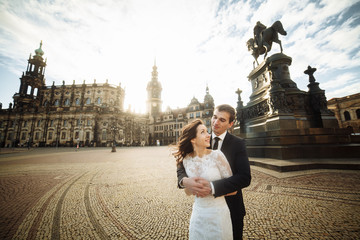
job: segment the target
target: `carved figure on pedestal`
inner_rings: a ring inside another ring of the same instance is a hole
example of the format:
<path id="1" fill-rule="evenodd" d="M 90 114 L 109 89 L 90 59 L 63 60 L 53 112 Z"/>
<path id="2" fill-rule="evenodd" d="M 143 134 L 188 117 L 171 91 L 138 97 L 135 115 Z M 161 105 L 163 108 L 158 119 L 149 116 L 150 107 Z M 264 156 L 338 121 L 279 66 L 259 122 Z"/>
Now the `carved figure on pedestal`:
<path id="1" fill-rule="evenodd" d="M 257 59 L 260 55 L 264 54 L 264 60 L 266 57 L 268 52 L 271 50 L 272 44 L 274 42 L 278 43 L 280 45 L 281 53 L 283 52 L 283 48 L 282 47 L 281 42 L 278 37 L 278 32 L 282 35 L 287 35 L 287 34 L 283 27 L 281 22 L 280 21 L 276 21 L 272 26 L 268 28 L 260 22 L 258 21 L 255 26 L 253 32 L 254 30 L 254 38 L 251 38 L 247 41 L 247 45 L 248 49 L 251 53 L 255 59 L 256 63 L 259 65 Z"/>
<path id="2" fill-rule="evenodd" d="M 258 21 L 255 26 L 253 30 L 254 38 L 255 42 L 254 40 L 254 47 L 257 48 L 261 47 L 262 45 L 262 33 L 266 28 L 265 24 L 264 26 L 260 21 Z"/>
<path id="3" fill-rule="evenodd" d="M 310 67 L 312 66 L 308 66 L 308 68 L 303 72 L 308 75 L 309 75 L 309 81 L 310 83 L 314 83 L 315 81 L 314 75 L 313 75 L 316 70 L 318 69 L 314 68 Z"/>
<path id="4" fill-rule="evenodd" d="M 279 113 L 282 108 L 284 102 L 283 99 L 284 96 L 282 96 L 279 94 L 272 94 L 268 100 L 268 105 L 270 106 L 269 113 L 271 114 L 275 114 Z"/>

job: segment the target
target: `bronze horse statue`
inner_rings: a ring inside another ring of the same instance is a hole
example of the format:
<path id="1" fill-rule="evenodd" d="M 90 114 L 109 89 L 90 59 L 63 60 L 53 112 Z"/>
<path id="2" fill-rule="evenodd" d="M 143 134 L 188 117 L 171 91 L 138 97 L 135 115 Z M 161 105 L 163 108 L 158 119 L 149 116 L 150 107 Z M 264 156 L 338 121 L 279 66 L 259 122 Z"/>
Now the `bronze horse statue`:
<path id="1" fill-rule="evenodd" d="M 267 28 L 259 22 L 257 22 L 257 24 L 254 29 L 254 38 L 250 38 L 247 42 L 247 46 L 249 51 L 251 51 L 251 53 L 255 59 L 256 63 L 259 65 L 257 59 L 260 55 L 264 54 L 264 60 L 266 57 L 268 52 L 271 50 L 272 44 L 274 42 L 278 43 L 280 46 L 281 52 L 282 54 L 283 50 L 281 42 L 278 37 L 278 33 L 285 36 L 287 34 L 283 27 L 281 22 L 280 21 L 276 21 L 271 27 Z"/>

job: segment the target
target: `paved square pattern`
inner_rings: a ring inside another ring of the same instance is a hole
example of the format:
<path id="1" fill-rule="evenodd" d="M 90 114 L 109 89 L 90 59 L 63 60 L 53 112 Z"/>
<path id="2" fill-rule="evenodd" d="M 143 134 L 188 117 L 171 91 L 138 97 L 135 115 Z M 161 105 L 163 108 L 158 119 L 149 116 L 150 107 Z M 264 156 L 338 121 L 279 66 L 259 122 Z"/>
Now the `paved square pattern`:
<path id="1" fill-rule="evenodd" d="M 193 197 L 189 197 L 176 187 L 176 169 L 175 162 L 168 147 L 144 147 L 142 148 L 117 148 L 117 152 L 112 153 L 110 148 L 83 148 L 78 151 L 68 148 L 48 149 L 34 149 L 11 153 L 1 152 L 0 157 L 0 239 L 187 239 Z M 280 174 L 273 173 L 257 167 L 252 167 L 252 184 L 243 191 L 247 214 L 245 218 L 244 239 L 360 239 L 360 171 L 342 170 L 317 170 Z"/>

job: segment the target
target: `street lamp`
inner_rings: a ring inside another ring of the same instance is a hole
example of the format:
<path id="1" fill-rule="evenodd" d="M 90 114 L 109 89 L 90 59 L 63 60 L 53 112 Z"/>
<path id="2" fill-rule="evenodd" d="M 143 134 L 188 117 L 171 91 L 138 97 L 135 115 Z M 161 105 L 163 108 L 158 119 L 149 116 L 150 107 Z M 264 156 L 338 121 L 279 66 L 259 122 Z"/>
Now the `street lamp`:
<path id="1" fill-rule="evenodd" d="M 115 124 L 110 127 L 112 128 L 110 128 L 113 133 L 113 141 L 112 148 L 111 152 L 116 152 L 116 142 L 115 140 L 116 136 L 116 132 L 119 130 L 117 126 Z"/>

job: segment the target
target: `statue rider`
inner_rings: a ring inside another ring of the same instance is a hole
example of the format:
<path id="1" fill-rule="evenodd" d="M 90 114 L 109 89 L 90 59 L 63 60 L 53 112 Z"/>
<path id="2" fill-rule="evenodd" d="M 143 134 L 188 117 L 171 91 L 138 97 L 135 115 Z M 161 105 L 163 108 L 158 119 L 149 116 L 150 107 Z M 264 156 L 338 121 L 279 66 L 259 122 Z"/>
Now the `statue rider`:
<path id="1" fill-rule="evenodd" d="M 266 26 L 264 25 L 259 21 L 258 21 L 255 26 L 253 30 L 255 43 L 254 46 L 256 48 L 260 48 L 262 45 L 262 31 L 266 29 Z"/>

